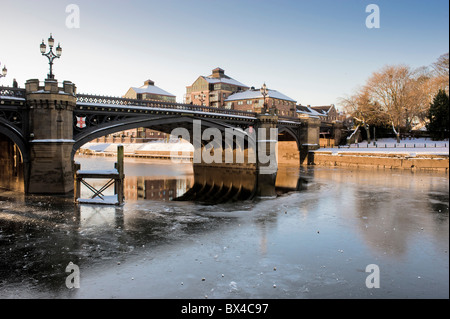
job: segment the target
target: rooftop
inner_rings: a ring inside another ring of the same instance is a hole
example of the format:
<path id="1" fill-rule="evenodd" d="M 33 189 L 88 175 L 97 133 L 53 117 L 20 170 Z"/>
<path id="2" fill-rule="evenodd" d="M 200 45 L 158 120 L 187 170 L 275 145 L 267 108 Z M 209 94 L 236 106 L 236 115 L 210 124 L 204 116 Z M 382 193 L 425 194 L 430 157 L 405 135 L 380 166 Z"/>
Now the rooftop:
<path id="1" fill-rule="evenodd" d="M 217 78 L 208 76 L 208 77 L 203 76 L 203 77 L 208 83 L 213 84 L 220 83 L 224 83 L 237 86 L 248 88 L 248 86 L 244 84 L 229 77 L 223 77 Z"/>
<path id="2" fill-rule="evenodd" d="M 130 88 L 136 92 L 136 93 L 140 94 L 144 93 L 162 95 L 166 96 L 177 97 L 176 96 L 154 85 L 154 82 L 150 80 L 146 80 L 148 81 L 145 81 L 144 85 L 138 88 L 134 87 Z"/>
<path id="3" fill-rule="evenodd" d="M 318 112 L 326 115 L 329 111 L 334 105 L 332 103 L 331 105 L 321 106 L 311 106 L 312 109 Z"/>
<path id="4" fill-rule="evenodd" d="M 297 113 L 308 114 L 308 115 L 317 116 L 323 116 L 324 114 L 315 110 L 309 106 L 299 105 L 297 105 Z"/>
<path id="5" fill-rule="evenodd" d="M 225 102 L 230 101 L 240 100 L 253 99 L 263 98 L 263 96 L 260 91 L 261 90 L 255 90 L 251 89 L 244 91 L 235 93 L 229 96 L 225 101 Z M 294 102 L 296 102 L 296 101 L 289 97 L 275 90 L 271 90 L 269 89 L 266 97 Z"/>
<path id="6" fill-rule="evenodd" d="M 208 76 L 200 76 L 210 84 L 224 83 L 245 88 L 249 88 L 248 86 L 226 75 L 224 70 L 218 67 L 212 70 L 212 74 Z"/>

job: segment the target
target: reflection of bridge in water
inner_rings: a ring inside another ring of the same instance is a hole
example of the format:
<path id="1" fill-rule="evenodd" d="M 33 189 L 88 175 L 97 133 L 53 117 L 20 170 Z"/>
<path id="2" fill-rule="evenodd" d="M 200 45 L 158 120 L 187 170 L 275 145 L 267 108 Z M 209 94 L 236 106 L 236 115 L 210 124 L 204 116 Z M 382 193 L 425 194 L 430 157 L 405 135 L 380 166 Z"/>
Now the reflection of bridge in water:
<path id="1" fill-rule="evenodd" d="M 277 194 L 300 190 L 302 189 L 302 180 L 298 174 L 298 171 L 294 173 L 288 170 L 278 170 L 275 184 L 267 183 L 266 179 L 260 180 L 257 173 L 252 170 L 243 170 L 232 168 L 227 168 L 220 170 L 216 170 L 206 166 L 194 168 L 194 184 L 187 192 L 175 200 L 187 200 L 214 203 L 213 204 L 233 201 L 250 200 L 258 196 L 258 189 L 264 189 L 265 196 L 276 196 Z"/>
<path id="2" fill-rule="evenodd" d="M 193 175 L 174 177 L 150 177 L 134 176 L 126 177 L 125 182 L 125 198 L 128 200 L 159 200 L 168 201 L 172 200 L 181 201 L 195 201 L 214 204 L 245 200 L 251 200 L 257 196 L 258 184 L 258 175 L 253 170 L 227 169 L 218 170 L 207 166 L 195 167 Z M 288 192 L 301 190 L 304 182 L 297 171 L 286 169 L 282 169 L 278 171 L 275 185 L 264 185 L 263 187 L 272 188 L 271 193 L 274 195 Z"/>

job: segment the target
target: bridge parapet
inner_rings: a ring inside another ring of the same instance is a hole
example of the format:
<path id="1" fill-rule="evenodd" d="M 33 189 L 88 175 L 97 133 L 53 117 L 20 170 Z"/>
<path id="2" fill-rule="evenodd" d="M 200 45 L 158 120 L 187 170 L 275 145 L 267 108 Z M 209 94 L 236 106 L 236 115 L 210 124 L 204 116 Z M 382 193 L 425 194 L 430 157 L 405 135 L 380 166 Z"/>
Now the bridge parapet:
<path id="1" fill-rule="evenodd" d="M 0 96 L 2 99 L 5 98 L 14 98 L 25 99 L 26 95 L 26 90 L 22 88 L 8 87 L 0 86 Z"/>
<path id="2" fill-rule="evenodd" d="M 31 79 L 26 82 L 25 87 L 26 94 L 66 94 L 72 96 L 76 96 L 76 88 L 75 84 L 69 81 L 64 81 L 61 83 L 54 79 L 46 79 L 43 83 L 36 79 Z M 59 86 L 60 83 L 63 86 Z"/>
<path id="3" fill-rule="evenodd" d="M 217 113 L 231 115 L 246 116 L 255 117 L 257 113 L 236 110 L 226 109 L 188 104 L 176 103 L 151 100 L 142 100 L 125 98 L 104 96 L 84 94 L 77 94 L 77 105 L 104 105 L 132 107 L 140 107 L 157 108 L 166 109 L 185 110 L 209 113 Z"/>

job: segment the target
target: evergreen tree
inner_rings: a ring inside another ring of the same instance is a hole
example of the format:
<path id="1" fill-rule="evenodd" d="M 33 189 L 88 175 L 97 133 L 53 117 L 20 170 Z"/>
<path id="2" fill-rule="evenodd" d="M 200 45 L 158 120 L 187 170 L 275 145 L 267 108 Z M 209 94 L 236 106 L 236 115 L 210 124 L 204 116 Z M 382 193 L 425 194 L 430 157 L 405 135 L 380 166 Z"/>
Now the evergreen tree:
<path id="1" fill-rule="evenodd" d="M 449 97 L 444 90 L 439 90 L 438 94 L 434 98 L 433 103 L 431 103 L 430 108 L 428 114 L 429 123 L 427 124 L 427 128 L 430 132 L 434 140 L 448 138 L 449 136 Z"/>

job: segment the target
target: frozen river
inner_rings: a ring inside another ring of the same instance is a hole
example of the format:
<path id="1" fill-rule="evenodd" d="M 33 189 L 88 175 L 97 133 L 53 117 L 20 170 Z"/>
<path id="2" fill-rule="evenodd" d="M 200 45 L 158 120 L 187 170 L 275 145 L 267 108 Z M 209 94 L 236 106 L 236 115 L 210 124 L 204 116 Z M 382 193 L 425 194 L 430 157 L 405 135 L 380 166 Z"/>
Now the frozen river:
<path id="1" fill-rule="evenodd" d="M 331 168 L 280 168 L 277 183 L 278 196 L 274 198 L 216 204 L 206 204 L 171 200 L 187 191 L 194 183 L 192 168 L 189 164 L 172 165 L 168 162 L 151 162 L 128 159 L 125 164 L 126 184 L 126 201 L 122 207 L 85 205 L 75 206 L 71 197 L 24 196 L 10 191 L 0 191 L 0 298 L 281 298 L 449 298 L 449 177 L 447 173 Z M 79 158 L 83 169 L 112 167 L 114 159 L 102 158 Z M 66 267 L 71 262 L 79 267 L 80 287 L 69 289 L 66 285 Z M 367 265 L 377 265 L 378 272 L 366 272 Z M 368 277 L 371 284 L 379 283 L 379 288 L 366 286 Z"/>

